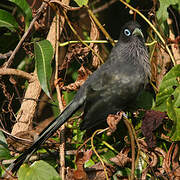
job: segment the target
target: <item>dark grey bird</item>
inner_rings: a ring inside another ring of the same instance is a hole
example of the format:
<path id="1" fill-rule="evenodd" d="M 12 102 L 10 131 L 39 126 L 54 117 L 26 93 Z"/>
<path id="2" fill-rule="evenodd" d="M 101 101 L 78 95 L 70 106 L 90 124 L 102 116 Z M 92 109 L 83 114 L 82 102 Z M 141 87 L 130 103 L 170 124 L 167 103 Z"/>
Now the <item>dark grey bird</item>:
<path id="1" fill-rule="evenodd" d="M 82 130 L 93 128 L 97 126 L 101 123 L 106 121 L 108 114 L 112 114 L 122 110 L 128 109 L 129 105 L 131 105 L 135 100 L 140 93 L 147 84 L 151 73 L 150 66 L 147 49 L 145 45 L 144 37 L 139 24 L 136 22 L 132 21 L 127 23 L 121 28 L 119 40 L 115 47 L 114 46 L 106 62 L 90 76 L 78 91 L 75 97 L 54 121 L 47 126 L 39 135 L 38 137 L 29 149 L 28 149 L 11 164 L 8 169 L 13 172 L 17 171 L 24 161 L 28 159 L 39 147 L 43 143 L 51 136 L 53 135 L 55 131 L 69 119 L 80 107 L 84 107 L 84 118 L 80 126 Z"/>

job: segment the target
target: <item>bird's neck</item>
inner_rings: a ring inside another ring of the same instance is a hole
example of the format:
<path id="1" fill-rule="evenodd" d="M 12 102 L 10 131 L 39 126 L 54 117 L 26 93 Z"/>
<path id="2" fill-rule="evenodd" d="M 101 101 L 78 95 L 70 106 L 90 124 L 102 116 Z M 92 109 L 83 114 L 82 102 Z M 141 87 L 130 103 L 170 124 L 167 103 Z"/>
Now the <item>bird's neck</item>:
<path id="1" fill-rule="evenodd" d="M 110 56 L 111 58 L 110 63 L 119 63 L 123 62 L 130 63 L 130 64 L 139 66 L 143 68 L 145 73 L 148 79 L 151 75 L 151 69 L 150 65 L 148 52 L 146 47 L 144 43 L 140 41 L 141 42 L 136 42 L 136 41 L 132 43 L 124 43 L 118 42 L 118 44 L 113 49 Z"/>

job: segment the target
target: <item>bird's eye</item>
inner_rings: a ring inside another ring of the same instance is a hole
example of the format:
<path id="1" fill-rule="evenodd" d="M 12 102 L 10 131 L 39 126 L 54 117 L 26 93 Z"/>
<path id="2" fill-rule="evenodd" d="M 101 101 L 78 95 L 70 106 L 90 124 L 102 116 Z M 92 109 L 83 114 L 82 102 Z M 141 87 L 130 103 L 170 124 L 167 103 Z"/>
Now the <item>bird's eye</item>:
<path id="1" fill-rule="evenodd" d="M 126 36 L 130 36 L 131 34 L 130 30 L 129 29 L 125 29 L 124 32 L 124 33 Z"/>

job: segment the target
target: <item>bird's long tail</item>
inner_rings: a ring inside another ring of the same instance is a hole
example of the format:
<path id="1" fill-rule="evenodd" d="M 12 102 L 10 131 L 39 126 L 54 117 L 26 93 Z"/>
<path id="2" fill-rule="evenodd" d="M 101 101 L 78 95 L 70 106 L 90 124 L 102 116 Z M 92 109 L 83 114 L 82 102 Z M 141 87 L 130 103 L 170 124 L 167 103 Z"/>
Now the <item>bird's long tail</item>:
<path id="1" fill-rule="evenodd" d="M 37 151 L 41 144 L 43 144 L 49 137 L 53 135 L 56 130 L 61 126 L 72 116 L 74 112 L 78 110 L 78 109 L 82 104 L 79 102 L 73 100 L 56 119 L 54 119 L 39 135 L 39 136 L 29 148 L 21 155 L 12 163 L 10 165 L 7 169 L 7 171 L 11 171 L 12 173 L 16 172 L 23 163 L 25 160 L 29 159 L 30 156 L 36 151 Z"/>

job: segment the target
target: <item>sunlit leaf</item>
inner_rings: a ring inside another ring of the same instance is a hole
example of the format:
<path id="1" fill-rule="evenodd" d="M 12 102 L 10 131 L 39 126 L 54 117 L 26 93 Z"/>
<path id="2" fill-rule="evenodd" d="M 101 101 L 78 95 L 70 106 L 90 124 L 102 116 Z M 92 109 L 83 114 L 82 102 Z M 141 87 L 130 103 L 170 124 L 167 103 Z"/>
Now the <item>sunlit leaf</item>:
<path id="1" fill-rule="evenodd" d="M 45 93 L 50 97 L 50 80 L 52 72 L 51 63 L 51 61 L 53 57 L 53 48 L 51 44 L 48 40 L 42 40 L 44 41 L 36 42 L 34 45 L 35 57 L 36 67 L 38 78 L 40 82 L 40 84 Z"/>
<path id="2" fill-rule="evenodd" d="M 179 82 L 180 74 L 180 65 L 177 65 L 171 69 L 164 77 L 160 85 L 159 92 L 156 97 L 156 107 L 153 109 L 161 111 L 166 111 L 167 109 L 167 101 L 170 96 L 173 95 L 174 92 L 178 86 L 180 86 Z"/>
<path id="3" fill-rule="evenodd" d="M 29 166 L 26 164 L 22 165 L 19 170 L 18 173 L 18 180 L 60 180 L 60 178 L 58 174 L 54 168 L 50 165 L 44 161 L 40 160 L 35 162 L 30 166 Z"/>
<path id="4" fill-rule="evenodd" d="M 89 160 L 85 162 L 84 166 L 85 168 L 93 166 L 95 163 L 92 159 L 89 159 Z"/>
<path id="5" fill-rule="evenodd" d="M 78 5 L 78 6 L 82 7 L 80 6 L 87 5 L 88 4 L 88 0 L 74 0 Z"/>

